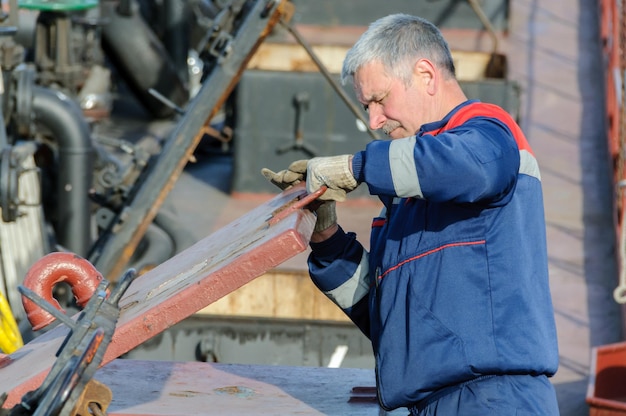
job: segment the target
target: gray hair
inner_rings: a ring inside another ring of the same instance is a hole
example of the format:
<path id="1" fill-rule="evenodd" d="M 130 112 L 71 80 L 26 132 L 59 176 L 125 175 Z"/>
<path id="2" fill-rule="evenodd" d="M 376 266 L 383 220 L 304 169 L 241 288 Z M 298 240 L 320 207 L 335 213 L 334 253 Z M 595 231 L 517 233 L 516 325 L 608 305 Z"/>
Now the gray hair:
<path id="1" fill-rule="evenodd" d="M 366 31 L 348 52 L 344 61 L 341 76 L 341 81 L 344 85 L 353 78 L 355 73 L 363 66 L 374 61 L 382 63 L 388 74 L 402 80 L 406 86 L 410 85 L 413 66 L 417 59 L 424 58 L 431 60 L 434 64 L 444 70 L 444 74 L 451 77 L 455 77 L 455 70 L 449 46 L 438 28 L 430 22 L 420 17 L 403 14 L 393 14 L 379 19 L 372 23 Z"/>

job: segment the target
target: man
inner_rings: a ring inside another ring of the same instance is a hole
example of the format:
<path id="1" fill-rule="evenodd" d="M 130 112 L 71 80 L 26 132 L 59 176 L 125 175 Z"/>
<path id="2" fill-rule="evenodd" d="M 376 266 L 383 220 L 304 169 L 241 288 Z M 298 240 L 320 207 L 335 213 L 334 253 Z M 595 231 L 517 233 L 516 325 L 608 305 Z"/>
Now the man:
<path id="1" fill-rule="evenodd" d="M 558 353 L 555 326 L 549 286 L 542 192 L 538 164 L 520 128 L 506 112 L 497 106 L 467 99 L 457 81 L 448 44 L 434 25 L 420 18 L 396 13 L 374 22 L 347 54 L 342 71 L 342 82 L 352 81 L 358 99 L 368 111 L 371 129 L 381 129 L 393 140 L 375 141 L 356 154 L 317 158 L 295 162 L 286 170 L 276 173 L 264 168 L 264 175 L 283 189 L 305 179 L 310 193 L 325 185 L 328 189 L 320 198 L 327 200 L 317 211 L 318 219 L 311 241 L 310 274 L 315 284 L 371 339 L 375 356 L 378 396 L 381 406 L 388 410 L 407 407 L 412 415 L 557 415 L 559 411 L 553 386 L 548 378 L 557 371 Z M 334 205 L 363 182 L 384 204 L 383 214 L 373 220 L 369 254 L 352 234 L 337 225 Z"/>

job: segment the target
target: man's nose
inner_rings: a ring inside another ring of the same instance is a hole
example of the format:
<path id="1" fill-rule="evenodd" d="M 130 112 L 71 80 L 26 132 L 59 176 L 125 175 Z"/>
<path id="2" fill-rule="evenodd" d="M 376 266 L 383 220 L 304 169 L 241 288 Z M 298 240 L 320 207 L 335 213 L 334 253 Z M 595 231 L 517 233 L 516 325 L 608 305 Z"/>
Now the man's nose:
<path id="1" fill-rule="evenodd" d="M 380 105 L 376 105 L 373 103 L 368 106 L 369 120 L 370 128 L 373 130 L 377 130 L 383 127 L 386 121 L 386 118 L 383 113 Z"/>

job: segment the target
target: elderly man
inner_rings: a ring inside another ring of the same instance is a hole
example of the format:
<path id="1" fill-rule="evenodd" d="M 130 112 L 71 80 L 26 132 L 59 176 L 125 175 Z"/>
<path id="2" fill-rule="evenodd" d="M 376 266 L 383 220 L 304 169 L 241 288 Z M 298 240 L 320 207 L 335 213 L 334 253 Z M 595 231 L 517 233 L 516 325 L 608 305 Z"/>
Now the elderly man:
<path id="1" fill-rule="evenodd" d="M 326 186 L 310 246 L 309 269 L 314 284 L 340 307 L 372 342 L 376 366 L 378 397 L 383 409 L 407 408 L 412 415 L 559 415 L 555 392 L 548 378 L 558 370 L 557 339 L 549 285 L 542 190 L 538 163 L 519 126 L 501 107 L 467 99 L 458 82 L 449 48 L 438 28 L 421 18 L 397 13 L 374 22 L 345 56 L 341 81 L 352 82 L 358 99 L 368 112 L 371 129 L 382 129 L 392 140 L 373 141 L 360 153 L 295 161 L 284 171 L 263 170 L 264 176 L 283 189 L 305 179 L 309 193 Z M 379 197 L 384 206 L 381 215 L 373 220 L 368 253 L 354 236 L 337 225 L 334 201 L 341 201 L 361 183 L 367 184 L 370 193 Z"/>

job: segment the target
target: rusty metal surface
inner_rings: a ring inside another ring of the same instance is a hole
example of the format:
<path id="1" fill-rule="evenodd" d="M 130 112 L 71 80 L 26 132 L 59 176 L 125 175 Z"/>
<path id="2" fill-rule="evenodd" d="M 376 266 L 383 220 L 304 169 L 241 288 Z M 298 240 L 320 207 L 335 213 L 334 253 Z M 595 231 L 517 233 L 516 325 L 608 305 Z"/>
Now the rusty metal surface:
<path id="1" fill-rule="evenodd" d="M 83 308 L 92 296 L 103 278 L 90 262 L 73 253 L 65 252 L 53 252 L 44 256 L 34 263 L 28 271 L 24 279 L 23 285 L 57 309 L 64 312 L 57 300 L 53 296 L 54 285 L 64 281 L 69 284 L 78 305 Z M 26 297 L 22 297 L 23 305 L 29 321 L 34 331 L 40 330 L 54 321 L 54 316 Z"/>
<path id="2" fill-rule="evenodd" d="M 169 415 L 271 415 L 381 415 L 386 413 L 381 411 L 375 399 L 375 378 L 373 369 L 345 369 L 222 364 L 191 362 L 179 362 L 128 360 L 117 359 L 98 371 L 96 378 L 112 390 L 113 399 L 108 410 L 110 416 Z M 355 391 L 372 393 L 364 400 L 354 400 Z M 406 415 L 406 409 L 387 414 Z"/>
<path id="3" fill-rule="evenodd" d="M 196 312 L 306 249 L 315 221 L 315 215 L 306 209 L 290 210 L 291 206 L 307 196 L 303 187 L 298 187 L 280 194 L 190 247 L 169 260 L 139 277 L 132 283 L 119 303 L 121 313 L 114 335 L 103 360 L 104 365 L 171 326 Z M 0 357 L 0 392 L 8 392 L 5 408 L 13 406 L 24 393 L 35 388 L 40 384 L 54 362 L 56 353 L 67 332 L 67 327 L 61 325 L 35 339 L 11 355 Z M 286 210 L 291 213 L 279 221 L 270 223 L 276 214 Z"/>
<path id="4" fill-rule="evenodd" d="M 72 411 L 70 416 L 78 416 L 94 414 L 98 411 L 105 415 L 112 399 L 112 392 L 108 386 L 92 378 L 88 383 L 78 399 L 76 407 Z M 94 406 L 96 406 L 96 412 L 94 412 Z"/>

